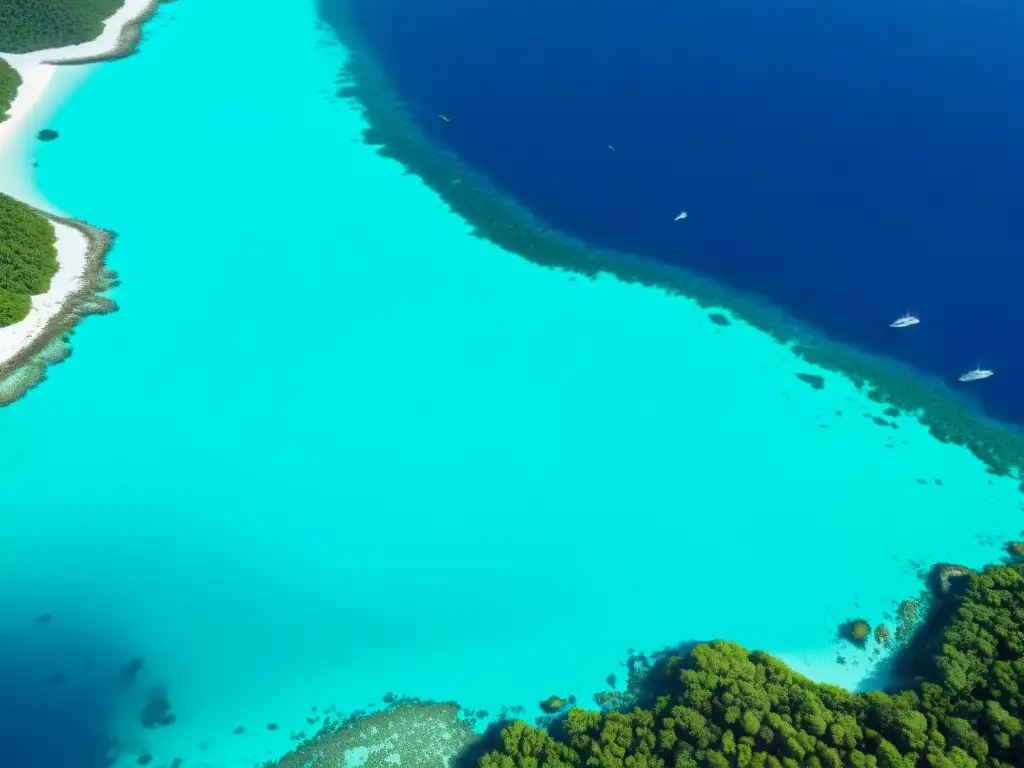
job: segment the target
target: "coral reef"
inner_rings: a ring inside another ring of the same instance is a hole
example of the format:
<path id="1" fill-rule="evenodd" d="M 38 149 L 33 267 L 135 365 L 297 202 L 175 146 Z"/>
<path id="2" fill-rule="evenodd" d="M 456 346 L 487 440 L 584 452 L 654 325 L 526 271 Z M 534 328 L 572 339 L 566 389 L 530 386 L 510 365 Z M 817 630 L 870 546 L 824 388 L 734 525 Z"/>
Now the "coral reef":
<path id="1" fill-rule="evenodd" d="M 350 717 L 341 721 L 326 720 L 318 733 L 298 745 L 280 759 L 266 762 L 262 768 L 346 768 L 346 754 L 358 755 L 360 768 L 448 768 L 456 755 L 477 738 L 468 723 L 459 717 L 460 707 L 453 703 L 432 703 L 412 701 L 376 713 Z"/>
<path id="2" fill-rule="evenodd" d="M 885 646 L 889 645 L 891 641 L 891 634 L 889 629 L 886 624 L 883 623 L 876 626 L 874 632 L 874 638 L 877 644 Z"/>
<path id="3" fill-rule="evenodd" d="M 936 597 L 943 597 L 964 587 L 972 570 L 962 565 L 947 563 L 939 563 L 932 568 L 927 577 L 928 586 Z"/>
<path id="4" fill-rule="evenodd" d="M 838 634 L 841 639 L 848 641 L 860 647 L 864 647 L 871 632 L 871 628 L 868 622 L 861 618 L 851 620 L 847 621 L 840 625 Z"/>
<path id="5" fill-rule="evenodd" d="M 787 344 L 798 358 L 826 370 L 840 372 L 873 401 L 917 419 L 940 441 L 964 446 L 987 465 L 993 475 L 1019 478 L 1024 465 L 1024 434 L 997 423 L 968 406 L 951 390 L 920 379 L 888 360 L 824 340 L 819 332 L 806 328 L 764 302 L 668 264 L 591 247 L 545 226 L 499 191 L 485 177 L 438 148 L 426 138 L 358 32 L 344 4 L 332 4 L 326 19 L 349 52 L 338 95 L 357 103 L 367 123 L 363 139 L 382 155 L 396 160 L 440 194 L 453 211 L 471 224 L 474 234 L 539 265 L 592 278 L 600 274 L 613 275 L 625 282 L 656 286 L 671 295 L 684 295 L 706 308 L 727 308 L 734 323 L 744 322 Z"/>
<path id="6" fill-rule="evenodd" d="M 553 695 L 540 703 L 540 706 L 543 711 L 547 713 L 552 714 L 557 712 L 567 705 L 566 699 Z"/>
<path id="7" fill-rule="evenodd" d="M 795 374 L 796 377 L 808 384 L 814 389 L 820 390 L 824 388 L 824 378 L 819 375 L 799 372 Z"/>

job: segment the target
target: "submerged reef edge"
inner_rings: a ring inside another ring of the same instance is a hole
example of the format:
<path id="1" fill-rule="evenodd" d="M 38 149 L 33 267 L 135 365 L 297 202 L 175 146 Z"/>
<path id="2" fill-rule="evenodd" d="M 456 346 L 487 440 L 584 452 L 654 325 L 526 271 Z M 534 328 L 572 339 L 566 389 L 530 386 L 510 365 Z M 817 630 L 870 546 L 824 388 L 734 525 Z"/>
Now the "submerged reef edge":
<path id="1" fill-rule="evenodd" d="M 594 278 L 603 272 L 627 283 L 638 283 L 691 299 L 703 307 L 727 309 L 735 317 L 771 336 L 805 361 L 848 378 L 872 400 L 915 416 L 937 440 L 966 447 L 996 475 L 1020 479 L 1024 465 L 1024 435 L 1010 424 L 1000 424 L 962 402 L 939 382 L 929 382 L 898 364 L 823 338 L 821 334 L 789 317 L 759 297 L 743 295 L 709 279 L 661 262 L 595 248 L 544 226 L 536 218 L 495 189 L 486 178 L 425 138 L 343 8 L 333 4 L 329 15 L 324 14 L 321 0 L 321 17 L 349 54 L 340 76 L 338 97 L 355 100 L 365 118 L 364 140 L 382 156 L 393 159 L 439 194 L 452 210 L 470 224 L 473 234 L 535 264 Z"/>

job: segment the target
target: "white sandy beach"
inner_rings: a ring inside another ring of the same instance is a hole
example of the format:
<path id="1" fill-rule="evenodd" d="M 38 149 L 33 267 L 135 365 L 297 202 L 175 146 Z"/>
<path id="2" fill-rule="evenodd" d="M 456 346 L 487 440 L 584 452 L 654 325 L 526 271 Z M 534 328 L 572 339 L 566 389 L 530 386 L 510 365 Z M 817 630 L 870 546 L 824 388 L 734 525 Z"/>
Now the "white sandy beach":
<path id="1" fill-rule="evenodd" d="M 92 64 L 55 66 L 53 62 L 108 55 L 117 49 L 124 27 L 144 15 L 158 0 L 125 0 L 124 6 L 105 22 L 103 33 L 95 40 L 83 44 L 22 54 L 8 54 L 0 52 L 0 56 L 19 72 L 22 82 L 6 121 L 0 123 L 0 191 L 51 213 L 61 214 L 36 190 L 30 167 L 18 155 L 26 140 L 25 132 L 32 129 L 32 118 L 47 101 L 60 71 L 60 78 L 71 77 Z M 29 316 L 20 323 L 0 329 L 0 367 L 10 361 L 24 349 L 35 342 L 73 294 L 81 287 L 87 266 L 88 242 L 80 231 L 55 221 L 59 268 L 47 293 L 33 297 Z"/>

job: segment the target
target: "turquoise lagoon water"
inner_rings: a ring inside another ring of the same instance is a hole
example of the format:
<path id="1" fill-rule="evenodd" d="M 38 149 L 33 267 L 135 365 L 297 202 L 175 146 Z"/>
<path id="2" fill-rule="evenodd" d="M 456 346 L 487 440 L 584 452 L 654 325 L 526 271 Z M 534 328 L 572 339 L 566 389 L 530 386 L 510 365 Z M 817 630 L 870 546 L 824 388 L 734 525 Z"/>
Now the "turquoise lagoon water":
<path id="1" fill-rule="evenodd" d="M 333 97 L 346 53 L 318 23 L 312 2 L 260 4 L 212 0 L 168 4 L 148 28 L 141 55 L 94 68 L 49 120 L 61 140 L 37 147 L 39 189 L 56 207 L 120 233 L 109 264 L 120 273 L 119 314 L 86 320 L 73 339 L 74 354 L 24 400 L 0 411 L 3 505 L 0 526 L 1 631 L 26 658 L 45 632 L 62 658 L 35 659 L 42 680 L 61 666 L 71 684 L 84 675 L 112 675 L 132 655 L 146 660 L 137 685 L 115 696 L 111 717 L 125 765 L 150 752 L 156 764 L 239 767 L 284 754 L 313 705 L 352 712 L 392 691 L 490 711 L 521 704 L 532 719 L 542 697 L 574 694 L 586 703 L 633 648 L 649 650 L 720 636 L 774 652 L 815 678 L 854 687 L 871 683 L 875 659 L 834 643 L 837 623 L 860 614 L 873 622 L 921 589 L 914 562 L 993 562 L 1024 520 L 1014 481 L 992 478 L 966 450 L 935 441 L 911 418 L 883 428 L 864 416 L 882 411 L 837 375 L 815 391 L 793 374 L 815 371 L 742 322 L 719 328 L 691 301 L 604 278 L 592 281 L 532 266 L 475 237 L 422 182 L 362 143 L 359 106 Z M 165 684 L 177 722 L 151 731 L 137 724 L 147 688 Z"/>

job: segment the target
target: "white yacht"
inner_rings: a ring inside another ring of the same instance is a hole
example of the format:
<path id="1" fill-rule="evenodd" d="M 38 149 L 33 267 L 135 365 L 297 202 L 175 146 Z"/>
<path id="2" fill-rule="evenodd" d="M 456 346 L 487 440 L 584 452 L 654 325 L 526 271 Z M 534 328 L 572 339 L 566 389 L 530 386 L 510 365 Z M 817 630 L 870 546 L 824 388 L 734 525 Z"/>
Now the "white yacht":
<path id="1" fill-rule="evenodd" d="M 908 313 L 891 323 L 889 327 L 892 328 L 902 328 L 918 324 L 920 320 L 908 312 Z"/>
<path id="2" fill-rule="evenodd" d="M 995 374 L 993 370 L 982 370 L 980 366 L 960 376 L 958 380 L 961 382 L 969 382 L 987 378 Z"/>
<path id="3" fill-rule="evenodd" d="M 686 211 L 682 211 L 675 217 L 674 221 L 678 221 L 686 219 L 688 217 L 688 213 Z"/>

